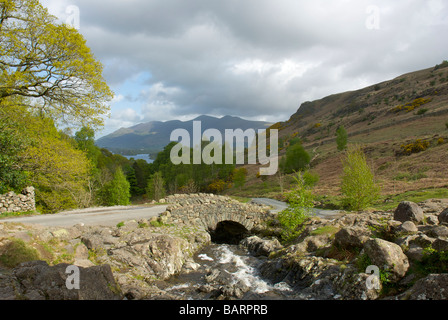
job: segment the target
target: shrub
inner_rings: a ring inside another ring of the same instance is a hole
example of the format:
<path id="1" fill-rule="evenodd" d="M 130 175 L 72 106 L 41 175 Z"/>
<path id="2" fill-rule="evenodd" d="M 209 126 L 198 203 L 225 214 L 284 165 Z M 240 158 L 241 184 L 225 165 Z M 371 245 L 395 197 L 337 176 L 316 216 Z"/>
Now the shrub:
<path id="1" fill-rule="evenodd" d="M 208 187 L 208 191 L 215 194 L 218 194 L 230 187 L 228 182 L 224 182 L 226 181 L 220 179 L 213 181 Z"/>
<path id="2" fill-rule="evenodd" d="M 100 193 L 100 196 L 102 200 L 104 205 L 110 206 L 121 205 L 128 205 L 130 202 L 130 185 L 125 176 L 121 168 L 118 168 L 114 174 L 113 178 L 110 182 L 106 183 Z"/>
<path id="3" fill-rule="evenodd" d="M 430 98 L 424 99 L 426 98 L 418 98 L 412 101 L 412 102 L 405 105 L 399 105 L 395 107 L 390 109 L 389 112 L 396 113 L 397 113 L 403 110 L 406 110 L 406 112 L 410 112 L 419 107 L 432 101 L 432 99 Z"/>
<path id="4" fill-rule="evenodd" d="M 311 187 L 313 187 L 319 182 L 320 178 L 318 174 L 314 172 L 308 170 L 303 173 L 302 177 L 306 186 Z"/>
<path id="5" fill-rule="evenodd" d="M 148 182 L 146 190 L 148 198 L 153 200 L 158 201 L 164 197 L 165 197 L 166 193 L 166 191 L 164 187 L 164 180 L 162 174 L 163 173 L 159 171 L 155 173 L 154 173 L 152 177 L 148 180 Z"/>
<path id="6" fill-rule="evenodd" d="M 359 211 L 366 208 L 378 199 L 380 188 L 376 185 L 373 174 L 367 162 L 366 156 L 359 146 L 351 146 L 346 152 L 345 156 L 342 161 L 343 165 L 343 173 L 341 189 L 343 195 L 342 204 L 349 209 Z"/>
<path id="7" fill-rule="evenodd" d="M 286 157 L 282 158 L 280 164 L 280 168 L 283 172 L 287 173 L 291 173 L 295 171 L 299 171 L 305 169 L 309 164 L 311 160 L 310 156 L 303 147 L 300 143 L 297 143 L 287 149 Z"/>
<path id="8" fill-rule="evenodd" d="M 314 206 L 313 201 L 313 196 L 310 187 L 306 185 L 303 175 L 299 171 L 294 178 L 297 184 L 296 188 L 289 192 L 286 197 L 289 204 L 288 208 L 278 214 L 277 218 L 282 227 L 282 231 L 281 236 L 283 241 L 288 242 L 299 236 L 303 229 L 301 226 L 306 220 L 308 220 L 312 213 L 311 208 Z"/>
<path id="9" fill-rule="evenodd" d="M 448 67 L 448 61 L 446 60 L 445 60 L 440 64 L 439 64 L 434 67 L 434 71 L 442 68 Z"/>
<path id="10" fill-rule="evenodd" d="M 346 149 L 347 144 L 348 140 L 348 136 L 347 132 L 344 127 L 345 126 L 341 126 L 337 129 L 336 133 L 336 137 L 337 149 L 340 151 Z"/>
<path id="11" fill-rule="evenodd" d="M 404 145 L 406 144 L 401 145 L 401 153 L 405 155 L 410 155 L 414 153 L 418 153 L 426 150 L 430 145 L 429 141 L 424 140 L 420 139 L 415 140 L 417 141 Z"/>
<path id="12" fill-rule="evenodd" d="M 419 109 L 416 114 L 419 115 L 421 115 L 425 114 L 428 110 L 429 109 L 423 108 L 421 109 Z"/>
<path id="13" fill-rule="evenodd" d="M 23 240 L 19 239 L 12 239 L 1 248 L 0 263 L 4 266 L 9 268 L 13 268 L 21 263 L 30 261 L 39 260 L 39 255 L 36 249 L 26 244 Z"/>
<path id="14" fill-rule="evenodd" d="M 437 144 L 440 145 L 444 143 L 444 138 L 441 137 L 437 140 Z"/>

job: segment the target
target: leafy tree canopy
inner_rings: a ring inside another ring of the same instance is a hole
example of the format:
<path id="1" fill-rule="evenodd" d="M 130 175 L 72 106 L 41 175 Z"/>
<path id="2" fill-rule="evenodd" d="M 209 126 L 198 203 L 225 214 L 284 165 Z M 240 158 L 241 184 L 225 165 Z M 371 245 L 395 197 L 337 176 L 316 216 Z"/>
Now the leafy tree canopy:
<path id="1" fill-rule="evenodd" d="M 27 98 L 27 104 L 56 119 L 71 123 L 101 126 L 104 122 L 103 118 L 109 111 L 108 101 L 112 98 L 113 94 L 102 77 L 103 66 L 95 59 L 84 38 L 78 31 L 64 24 L 58 24 L 56 17 L 52 16 L 37 0 L 0 0 L 0 101 L 5 101 L 6 98 L 18 96 Z"/>

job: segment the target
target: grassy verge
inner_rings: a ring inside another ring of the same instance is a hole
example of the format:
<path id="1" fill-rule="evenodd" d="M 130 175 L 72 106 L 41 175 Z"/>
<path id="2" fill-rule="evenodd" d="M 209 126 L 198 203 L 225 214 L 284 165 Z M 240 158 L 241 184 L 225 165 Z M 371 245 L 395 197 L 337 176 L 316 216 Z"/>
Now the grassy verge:
<path id="1" fill-rule="evenodd" d="M 38 214 L 38 212 L 36 211 L 30 211 L 26 212 L 5 212 L 0 214 L 0 222 L 2 218 L 20 217 L 21 216 L 30 216 Z"/>
<path id="2" fill-rule="evenodd" d="M 430 199 L 448 199 L 448 188 L 430 188 L 413 191 L 409 191 L 399 194 L 391 196 L 384 196 L 373 205 L 371 209 L 380 210 L 382 211 L 393 210 L 398 206 L 400 202 L 405 201 L 409 201 L 417 203 Z M 344 209 L 341 204 L 341 197 L 337 196 L 332 196 L 320 195 L 315 198 L 323 205 L 317 206 L 324 209 L 342 210 Z"/>
<path id="3" fill-rule="evenodd" d="M 400 202 L 405 201 L 409 201 L 417 203 L 430 199 L 448 199 L 448 188 L 431 188 L 429 189 L 425 189 L 414 191 L 408 191 L 398 195 L 390 196 L 384 198 L 375 205 L 375 209 L 382 210 L 391 210 L 396 208 Z"/>

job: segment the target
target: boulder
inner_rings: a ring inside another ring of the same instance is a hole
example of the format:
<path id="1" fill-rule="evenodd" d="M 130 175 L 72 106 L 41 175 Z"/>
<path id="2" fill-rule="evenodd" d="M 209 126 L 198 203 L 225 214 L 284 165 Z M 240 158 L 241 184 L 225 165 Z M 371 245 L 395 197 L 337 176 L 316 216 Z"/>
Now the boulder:
<path id="1" fill-rule="evenodd" d="M 448 208 L 444 209 L 438 216 L 438 220 L 440 224 L 444 223 L 448 224 Z"/>
<path id="2" fill-rule="evenodd" d="M 417 281 L 410 289 L 394 298 L 404 300 L 448 300 L 448 274 L 431 274 L 426 277 Z"/>
<path id="3" fill-rule="evenodd" d="M 432 248 L 438 251 L 448 251 L 448 240 L 444 239 L 437 239 L 433 242 L 432 247 Z"/>
<path id="4" fill-rule="evenodd" d="M 431 225 L 437 225 L 439 223 L 438 218 L 438 216 L 434 215 L 426 215 L 426 224 Z"/>
<path id="5" fill-rule="evenodd" d="M 438 238 L 447 238 L 448 236 L 448 228 L 445 226 L 434 226 L 426 232 L 427 235 L 431 237 Z"/>
<path id="6" fill-rule="evenodd" d="M 282 246 L 277 239 L 270 240 L 262 239 L 257 236 L 252 236 L 247 238 L 246 238 L 241 241 L 240 245 L 246 247 L 253 255 L 258 256 L 268 256 L 272 253 L 282 248 Z"/>
<path id="7" fill-rule="evenodd" d="M 417 204 L 409 201 L 404 201 L 399 204 L 394 213 L 394 220 L 401 221 L 401 222 L 410 221 L 414 222 L 418 224 L 422 222 L 424 220 L 424 216 L 423 211 Z"/>
<path id="8" fill-rule="evenodd" d="M 22 264 L 15 268 L 10 279 L 11 283 L 16 283 L 15 299 L 46 300 L 114 300 L 121 299 L 121 295 L 114 279 L 110 266 L 106 265 L 84 268 L 80 267 L 79 289 L 69 289 L 67 285 L 67 278 L 74 273 L 66 270 L 70 266 L 67 264 L 61 264 L 54 266 L 49 266 L 45 261 L 30 261 Z"/>
<path id="9" fill-rule="evenodd" d="M 347 227 L 342 229 L 336 233 L 334 238 L 335 244 L 343 248 L 347 248 L 354 247 L 362 248 L 365 242 L 370 239 L 371 232 L 368 229 L 354 226 L 355 227 Z"/>
<path id="10" fill-rule="evenodd" d="M 397 281 L 404 277 L 409 267 L 409 262 L 407 256 L 403 252 L 400 246 L 394 243 L 381 239 L 372 239 L 367 241 L 364 246 L 364 250 L 370 259 L 373 265 L 376 265 L 380 270 L 390 272 L 390 280 Z"/>
<path id="11" fill-rule="evenodd" d="M 414 244 L 410 246 L 410 247 L 406 253 L 406 256 L 412 261 L 421 261 L 423 258 L 424 252 L 423 248 L 417 245 Z"/>
<path id="12" fill-rule="evenodd" d="M 412 221 L 406 221 L 402 223 L 398 229 L 398 231 L 407 234 L 416 234 L 418 231 L 417 227 L 415 225 Z"/>

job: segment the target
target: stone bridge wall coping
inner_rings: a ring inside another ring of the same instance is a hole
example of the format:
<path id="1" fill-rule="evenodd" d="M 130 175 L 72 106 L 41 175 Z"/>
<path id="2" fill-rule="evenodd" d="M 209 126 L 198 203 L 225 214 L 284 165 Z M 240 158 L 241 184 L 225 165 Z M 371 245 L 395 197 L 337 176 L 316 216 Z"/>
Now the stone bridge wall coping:
<path id="1" fill-rule="evenodd" d="M 189 195 L 172 195 L 164 199 L 168 205 L 166 211 L 160 215 L 163 223 L 190 226 L 203 228 L 206 230 L 215 230 L 219 223 L 225 221 L 231 221 L 236 222 L 242 225 L 249 231 L 265 223 L 271 216 L 269 207 L 263 205 L 250 203 L 242 203 L 229 197 L 225 196 L 209 194 L 193 194 Z"/>

